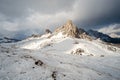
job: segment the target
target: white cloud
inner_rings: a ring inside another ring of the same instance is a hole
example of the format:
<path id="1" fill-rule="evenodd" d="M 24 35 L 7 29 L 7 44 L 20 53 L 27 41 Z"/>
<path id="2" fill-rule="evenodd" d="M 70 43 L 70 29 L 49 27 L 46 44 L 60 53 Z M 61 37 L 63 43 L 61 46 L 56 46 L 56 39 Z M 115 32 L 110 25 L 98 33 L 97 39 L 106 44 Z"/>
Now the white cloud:
<path id="1" fill-rule="evenodd" d="M 102 32 L 106 34 L 116 33 L 120 33 L 120 24 L 111 24 L 113 25 L 106 26 L 98 30 L 100 32 Z"/>
<path id="2" fill-rule="evenodd" d="M 5 33 L 5 31 L 8 31 L 8 33 L 14 31 L 12 32 L 21 31 L 25 31 L 25 29 L 28 33 L 26 34 L 35 33 L 36 30 L 39 30 L 40 32 L 47 28 L 52 29 L 52 30 L 59 26 L 60 26 L 66 22 L 66 20 L 71 19 L 73 20 L 73 22 L 77 23 L 78 26 L 82 24 L 83 27 L 86 28 L 93 28 L 89 26 L 95 23 L 95 24 L 99 24 L 101 21 L 104 22 L 107 16 L 113 18 L 114 18 L 113 13 L 116 13 L 117 10 L 119 14 L 118 8 L 119 0 L 71 0 L 67 1 L 61 0 L 51 0 L 51 2 L 47 0 L 35 0 L 37 1 L 31 0 L 25 0 L 19 1 L 13 0 L 13 2 L 10 1 L 0 1 L 0 29 L 1 34 L 2 32 Z M 6 2 L 8 2 L 9 5 L 6 4 Z M 85 27 L 83 26 L 87 25 L 87 27 Z"/>
<path id="3" fill-rule="evenodd" d="M 3 26 L 1 27 L 8 31 L 17 31 L 18 29 L 18 24 L 16 23 L 14 23 L 6 21 L 5 22 L 1 22 L 0 26 Z"/>
<path id="4" fill-rule="evenodd" d="M 37 30 L 38 33 L 44 32 L 42 31 L 48 28 L 53 30 L 54 28 L 60 26 L 68 19 L 74 19 L 73 13 L 71 12 L 65 13 L 67 12 L 62 12 L 54 14 L 42 14 L 33 10 L 32 12 L 33 13 L 28 16 L 24 18 L 16 19 L 12 21 L 9 21 L 8 18 L 4 17 L 6 16 L 0 15 L 2 17 L 1 20 L 0 24 L 1 28 L 1 33 L 5 35 L 6 33 L 6 35 L 11 34 L 13 37 L 13 32 L 15 36 L 17 33 L 17 32 L 22 31 L 24 31 L 24 33 L 22 34 L 29 35 L 37 32 L 34 32 Z M 25 31 L 26 29 L 26 33 Z"/>
<path id="5" fill-rule="evenodd" d="M 112 24 L 108 26 L 105 26 L 102 28 L 98 30 L 98 31 L 108 35 L 114 38 L 120 38 L 120 24 Z"/>
<path id="6" fill-rule="evenodd" d="M 61 12 L 54 14 L 42 14 L 38 12 L 34 12 L 33 14 L 28 17 L 27 18 L 28 24 L 29 22 L 35 25 L 38 25 L 42 27 L 43 28 L 45 28 L 49 26 L 53 26 L 56 27 L 53 25 L 59 24 L 64 22 L 68 19 L 70 19 L 74 20 L 75 18 L 74 17 L 74 13 L 72 12 Z"/>

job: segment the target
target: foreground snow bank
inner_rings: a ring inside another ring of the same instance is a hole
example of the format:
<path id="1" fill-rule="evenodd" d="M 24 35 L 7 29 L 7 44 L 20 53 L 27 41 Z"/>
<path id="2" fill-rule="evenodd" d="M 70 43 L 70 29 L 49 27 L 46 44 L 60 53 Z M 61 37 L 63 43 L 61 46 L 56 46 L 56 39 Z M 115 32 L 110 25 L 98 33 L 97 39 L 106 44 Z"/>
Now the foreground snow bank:
<path id="1" fill-rule="evenodd" d="M 102 57 L 86 56 L 80 56 L 70 55 L 63 53 L 59 52 L 57 53 L 45 51 L 37 51 L 14 48 L 8 47 L 0 46 L 0 80 L 120 80 L 120 55 L 116 54 L 114 55 L 110 55 Z"/>
<path id="2" fill-rule="evenodd" d="M 13 44 L 1 44 L 0 47 L 0 80 L 120 80 L 120 55 L 119 48 L 113 47 L 116 48 L 118 52 L 112 51 L 107 49 L 107 45 L 100 43 L 102 42 L 94 41 L 89 41 L 81 39 L 74 39 L 70 38 L 58 37 L 45 38 L 41 37 L 43 38 L 33 38 L 26 40 Z M 73 53 L 77 55 L 75 55 L 71 54 Z"/>
<path id="3" fill-rule="evenodd" d="M 19 42 L 16 46 L 23 49 L 36 50 L 48 51 L 52 53 L 53 52 L 59 53 L 58 52 L 69 54 L 85 55 L 90 56 L 90 55 L 94 56 L 98 56 L 106 54 L 107 55 L 115 54 L 119 54 L 120 52 L 120 48 L 118 48 L 114 46 L 103 44 L 102 42 L 95 40 L 91 41 L 83 39 L 71 38 L 64 36 L 60 33 L 60 34 L 53 36 L 50 38 L 41 38 L 37 39 L 39 38 L 35 39 L 35 38 L 28 41 L 29 40 L 25 41 Z"/>

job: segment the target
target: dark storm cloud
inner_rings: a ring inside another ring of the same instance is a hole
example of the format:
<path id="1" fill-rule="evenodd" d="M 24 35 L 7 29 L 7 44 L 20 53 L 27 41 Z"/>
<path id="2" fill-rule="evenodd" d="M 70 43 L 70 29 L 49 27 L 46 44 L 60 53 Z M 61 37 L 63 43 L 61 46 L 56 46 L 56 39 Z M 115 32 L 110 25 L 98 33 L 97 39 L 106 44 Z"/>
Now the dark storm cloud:
<path id="1" fill-rule="evenodd" d="M 29 15 L 29 11 L 27 10 L 31 9 L 39 12 L 43 14 L 50 14 L 57 13 L 61 11 L 64 11 L 71 10 L 72 6 L 73 5 L 75 0 L 68 1 L 66 0 L 67 1 L 59 0 L 0 0 L 0 12 L 6 15 L 6 16 L 13 17 L 18 17 L 25 16 Z"/>
<path id="2" fill-rule="evenodd" d="M 98 26 L 99 28 L 100 26 L 98 25 L 105 25 L 115 23 L 120 23 L 120 8 L 119 10 L 120 4 L 120 0 L 87 0 L 89 1 L 85 2 L 83 6 L 84 6 L 83 8 L 88 11 L 82 11 L 86 14 L 85 17 L 82 21 L 79 20 L 81 20 L 80 16 L 77 20 L 76 18 L 76 22 L 80 24 L 81 25 L 86 26 L 86 28 L 89 28 L 94 27 L 94 28 Z M 85 6 L 87 3 L 87 7 Z"/>
<path id="3" fill-rule="evenodd" d="M 119 22 L 120 20 L 120 8 L 119 10 L 120 4 L 120 0 L 68 0 L 70 1 L 66 0 L 0 0 L 0 13 L 1 13 L 8 17 L 12 19 L 15 18 L 25 17 L 31 14 L 30 11 L 31 10 L 38 12 L 42 14 L 56 14 L 61 12 L 65 12 L 66 13 L 70 11 L 75 14 L 72 16 L 76 17 L 76 22 L 80 22 L 81 24 L 92 25 L 104 24 L 114 22 Z M 74 8 L 75 6 L 75 10 L 73 10 Z M 68 15 L 70 15 L 69 13 Z"/>
<path id="4" fill-rule="evenodd" d="M 72 19 L 75 24 L 77 24 L 77 26 L 87 28 L 85 29 L 96 28 L 100 28 L 100 25 L 107 25 L 115 23 L 119 24 L 120 22 L 120 0 L 0 0 L 0 28 L 1 28 L 0 32 L 8 31 L 13 32 L 19 31 L 18 32 L 28 30 L 32 33 L 34 33 L 36 30 L 40 30 L 41 31 L 45 29 L 46 28 L 54 29 L 57 25 L 57 27 L 63 24 L 68 19 Z M 32 31 L 33 29 L 33 32 Z"/>

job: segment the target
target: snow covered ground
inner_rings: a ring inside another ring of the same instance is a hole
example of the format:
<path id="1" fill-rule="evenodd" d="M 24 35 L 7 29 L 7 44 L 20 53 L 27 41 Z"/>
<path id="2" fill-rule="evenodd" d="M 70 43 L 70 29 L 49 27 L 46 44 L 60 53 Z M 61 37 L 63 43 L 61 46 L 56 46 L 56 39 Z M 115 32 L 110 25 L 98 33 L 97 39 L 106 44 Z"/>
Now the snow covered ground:
<path id="1" fill-rule="evenodd" d="M 57 35 L 47 39 L 47 35 L 40 38 L 31 38 L 24 40 L 20 42 L 8 44 L 0 44 L 0 80 L 120 80 L 120 48 L 115 47 L 110 45 L 103 44 L 101 41 L 97 40 L 90 41 L 82 39 L 70 38 L 69 38 L 65 36 L 61 36 L 61 34 Z"/>

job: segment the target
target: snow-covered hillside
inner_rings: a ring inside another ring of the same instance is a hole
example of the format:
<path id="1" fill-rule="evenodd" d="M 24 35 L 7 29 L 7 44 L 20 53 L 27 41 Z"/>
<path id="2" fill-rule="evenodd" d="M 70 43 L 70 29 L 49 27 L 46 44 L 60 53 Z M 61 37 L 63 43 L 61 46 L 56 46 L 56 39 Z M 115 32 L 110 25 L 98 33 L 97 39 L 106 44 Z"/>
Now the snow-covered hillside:
<path id="1" fill-rule="evenodd" d="M 71 53 L 78 49 L 80 49 L 84 51 L 80 54 L 87 55 L 91 55 L 89 54 L 96 55 L 100 55 L 106 53 L 107 55 L 112 54 L 114 54 L 114 52 L 118 53 L 119 52 L 119 48 L 109 45 L 107 45 L 102 42 L 98 40 L 94 40 L 90 41 L 85 39 L 80 39 L 67 37 L 64 35 L 61 34 L 63 33 L 59 33 L 58 35 L 53 36 L 50 38 L 46 37 L 50 35 L 44 35 L 40 37 L 42 38 L 33 38 L 25 40 L 22 41 L 17 44 L 16 47 L 19 47 L 23 49 L 37 50 L 41 50 L 46 51 L 53 52 L 57 51 L 55 52 L 60 52 L 68 54 L 73 54 Z"/>
<path id="2" fill-rule="evenodd" d="M 62 33 L 60 33 L 56 35 L 47 35 L 47 34 L 40 37 L 34 38 L 29 38 L 25 40 L 16 43 L 6 44 L 0 44 L 0 80 L 120 80 L 120 48 L 114 46 L 108 45 L 98 40 L 94 40 L 90 41 L 85 39 L 81 39 L 66 37 L 66 35 L 62 35 Z"/>

